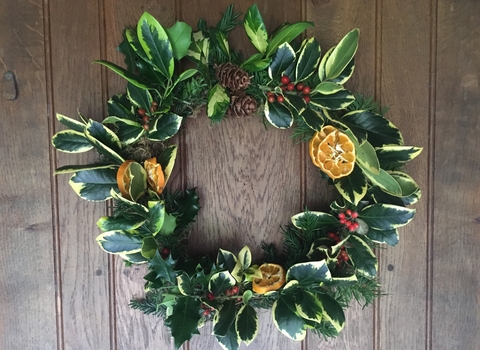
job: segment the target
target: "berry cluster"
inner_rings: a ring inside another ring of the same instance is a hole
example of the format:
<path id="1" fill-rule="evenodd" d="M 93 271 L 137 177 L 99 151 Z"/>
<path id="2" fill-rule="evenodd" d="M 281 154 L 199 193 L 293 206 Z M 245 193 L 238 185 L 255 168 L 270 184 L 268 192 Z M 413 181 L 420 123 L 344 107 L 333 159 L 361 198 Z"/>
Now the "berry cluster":
<path id="1" fill-rule="evenodd" d="M 301 94 L 302 94 L 304 99 L 306 103 L 310 103 L 310 96 L 309 96 L 311 91 L 310 87 L 300 82 L 295 85 L 293 82 L 291 82 L 289 77 L 284 75 L 281 79 L 282 85 L 279 87 L 284 91 L 297 91 Z"/>
<path id="2" fill-rule="evenodd" d="M 342 261 L 346 263 L 349 259 L 348 253 L 346 252 L 345 248 L 346 247 L 342 245 L 341 248 L 341 250 L 338 256 L 337 257 L 337 265 L 340 265 Z M 327 237 L 335 242 L 335 244 L 337 244 L 341 241 L 341 237 L 337 234 L 333 232 L 329 232 L 327 235 Z"/>
<path id="3" fill-rule="evenodd" d="M 343 212 L 338 214 L 338 216 L 340 224 L 345 225 L 348 231 L 352 232 L 358 229 L 359 227 L 359 223 L 355 221 L 358 216 L 358 213 L 349 209 L 347 209 L 343 214 Z"/>
<path id="4" fill-rule="evenodd" d="M 141 108 L 137 109 L 137 114 L 141 117 L 143 124 L 144 122 L 143 127 L 146 130 L 150 129 L 149 128 L 149 117 L 146 113 L 146 111 L 144 108 Z M 153 101 L 150 108 L 150 111 L 152 114 L 155 113 L 158 107 L 158 103 L 155 101 Z"/>

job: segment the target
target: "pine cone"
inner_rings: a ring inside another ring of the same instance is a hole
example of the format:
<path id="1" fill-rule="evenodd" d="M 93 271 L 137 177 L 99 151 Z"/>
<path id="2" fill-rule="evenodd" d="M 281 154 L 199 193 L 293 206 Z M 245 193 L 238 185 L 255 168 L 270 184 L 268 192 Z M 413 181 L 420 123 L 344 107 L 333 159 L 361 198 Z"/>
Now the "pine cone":
<path id="1" fill-rule="evenodd" d="M 257 106 L 257 102 L 253 97 L 248 95 L 242 91 L 231 95 L 231 100 L 230 107 L 229 111 L 231 115 L 233 114 L 238 117 L 249 116 L 256 112 Z"/>
<path id="2" fill-rule="evenodd" d="M 227 88 L 233 91 L 242 90 L 248 87 L 250 83 L 250 78 L 247 72 L 235 65 L 229 62 L 216 66 L 215 65 L 216 73 L 216 77 L 219 82 L 222 86 Z"/>

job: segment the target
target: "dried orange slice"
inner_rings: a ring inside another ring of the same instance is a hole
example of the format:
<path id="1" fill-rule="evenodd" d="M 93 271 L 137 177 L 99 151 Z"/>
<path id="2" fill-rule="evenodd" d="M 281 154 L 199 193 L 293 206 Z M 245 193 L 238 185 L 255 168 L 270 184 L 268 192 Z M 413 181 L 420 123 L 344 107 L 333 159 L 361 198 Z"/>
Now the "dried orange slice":
<path id="1" fill-rule="evenodd" d="M 317 163 L 316 154 L 317 156 L 319 146 L 322 141 L 327 137 L 327 135 L 336 130 L 336 128 L 330 125 L 329 125 L 322 127 L 321 131 L 315 133 L 313 137 L 311 139 L 309 143 L 309 153 L 313 163 L 318 167 L 320 167 L 319 163 Z"/>
<path id="2" fill-rule="evenodd" d="M 157 163 L 156 157 L 145 160 L 144 167 L 147 173 L 147 180 L 150 186 L 153 190 L 159 194 L 161 194 L 165 186 L 165 177 L 161 165 Z"/>
<path id="3" fill-rule="evenodd" d="M 132 160 L 128 160 L 124 162 L 123 162 L 121 166 L 119 168 L 116 176 L 117 184 L 121 193 L 124 198 L 131 199 L 130 197 L 130 193 L 131 179 L 129 171 L 129 165 L 135 161 Z"/>
<path id="4" fill-rule="evenodd" d="M 353 171 L 355 164 L 356 157 L 354 144 L 346 134 L 337 130 L 335 130 L 327 135 L 323 141 L 318 146 L 317 154 L 314 154 L 316 162 L 313 163 L 316 164 L 329 176 L 333 179 L 336 179 L 347 176 Z"/>
<path id="5" fill-rule="evenodd" d="M 268 292 L 277 290 L 282 287 L 285 283 L 285 271 L 281 265 L 270 263 L 265 263 L 260 266 L 259 269 L 262 274 L 263 278 L 254 278 L 252 284 L 252 288 L 254 292 L 260 294 L 264 294 Z"/>

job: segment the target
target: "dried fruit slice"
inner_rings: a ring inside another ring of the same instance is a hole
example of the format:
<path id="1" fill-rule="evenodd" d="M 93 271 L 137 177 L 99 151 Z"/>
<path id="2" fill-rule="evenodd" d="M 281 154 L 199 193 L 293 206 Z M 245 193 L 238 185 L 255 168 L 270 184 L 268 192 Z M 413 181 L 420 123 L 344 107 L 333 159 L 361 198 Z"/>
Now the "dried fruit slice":
<path id="1" fill-rule="evenodd" d="M 309 143 L 309 153 L 313 163 L 318 167 L 320 167 L 319 163 L 317 161 L 316 156 L 318 153 L 319 146 L 322 141 L 327 137 L 327 135 L 336 130 L 338 130 L 336 128 L 330 125 L 329 125 L 322 127 L 321 131 L 315 133 L 313 137 L 311 139 Z"/>
<path id="2" fill-rule="evenodd" d="M 314 154 L 316 163 L 325 173 L 333 179 L 336 179 L 347 176 L 353 171 L 355 164 L 356 157 L 355 154 L 355 148 L 353 143 L 347 135 L 342 132 L 335 130 L 327 135 L 323 141 L 319 144 L 317 153 Z"/>
<path id="3" fill-rule="evenodd" d="M 282 287 L 285 283 L 285 271 L 281 265 L 269 263 L 265 263 L 260 266 L 259 269 L 262 274 L 263 278 L 254 278 L 252 284 L 252 288 L 254 292 L 260 294 L 264 294 L 268 292 L 277 290 Z"/>
<path id="4" fill-rule="evenodd" d="M 132 160 L 128 160 L 124 162 L 123 162 L 121 166 L 119 168 L 116 176 L 117 184 L 121 193 L 124 198 L 131 199 L 130 197 L 130 193 L 131 179 L 129 171 L 129 165 L 135 161 Z"/>
<path id="5" fill-rule="evenodd" d="M 165 177 L 161 165 L 157 163 L 156 157 L 145 160 L 144 167 L 147 173 L 147 179 L 148 183 L 153 190 L 159 194 L 162 193 L 165 186 Z"/>

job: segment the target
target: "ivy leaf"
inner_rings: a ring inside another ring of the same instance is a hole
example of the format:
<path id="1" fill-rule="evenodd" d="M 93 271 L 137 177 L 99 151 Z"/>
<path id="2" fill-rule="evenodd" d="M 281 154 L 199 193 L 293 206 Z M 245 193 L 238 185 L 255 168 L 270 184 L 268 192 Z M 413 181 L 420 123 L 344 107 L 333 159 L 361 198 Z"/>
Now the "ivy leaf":
<path id="1" fill-rule="evenodd" d="M 258 317 L 256 312 L 254 308 L 249 305 L 243 305 L 239 311 L 236 320 L 235 325 L 237 334 L 240 339 L 245 342 L 247 346 L 254 340 L 258 333 Z"/>
<path id="2" fill-rule="evenodd" d="M 201 317 L 199 311 L 201 303 L 198 299 L 189 297 L 178 297 L 174 305 L 172 314 L 166 318 L 165 323 L 170 329 L 174 340 L 174 345 L 177 350 L 184 342 L 190 340 L 194 334 L 199 334 L 198 327 L 198 323 Z"/>

